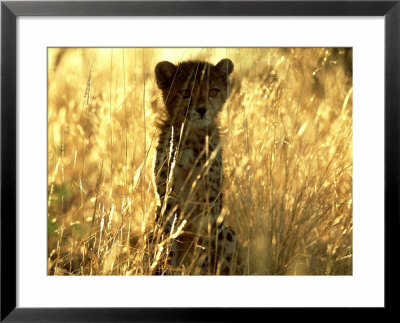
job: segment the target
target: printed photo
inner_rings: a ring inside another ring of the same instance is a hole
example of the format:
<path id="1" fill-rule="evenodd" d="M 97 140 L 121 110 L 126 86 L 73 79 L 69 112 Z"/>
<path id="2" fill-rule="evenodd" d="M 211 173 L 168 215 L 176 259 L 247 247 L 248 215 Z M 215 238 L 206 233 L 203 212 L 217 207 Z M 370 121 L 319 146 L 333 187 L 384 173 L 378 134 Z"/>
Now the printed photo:
<path id="1" fill-rule="evenodd" d="M 352 48 L 48 48 L 48 275 L 176 275 L 352 275 L 353 225 L 352 175 L 353 171 L 352 119 Z"/>

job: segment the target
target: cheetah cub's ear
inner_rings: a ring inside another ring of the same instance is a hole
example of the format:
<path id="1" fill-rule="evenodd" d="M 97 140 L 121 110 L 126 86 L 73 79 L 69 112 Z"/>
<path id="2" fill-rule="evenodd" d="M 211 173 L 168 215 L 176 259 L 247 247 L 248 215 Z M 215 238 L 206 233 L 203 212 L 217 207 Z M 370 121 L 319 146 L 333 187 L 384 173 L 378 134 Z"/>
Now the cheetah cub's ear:
<path id="1" fill-rule="evenodd" d="M 164 90 L 169 89 L 174 78 L 176 72 L 177 66 L 176 66 L 170 62 L 166 61 L 162 61 L 157 64 L 155 68 L 155 72 L 157 83 L 159 89 Z"/>
<path id="2" fill-rule="evenodd" d="M 228 76 L 229 75 L 233 72 L 234 68 L 234 66 L 233 62 L 229 59 L 223 59 L 215 66 L 226 75 Z"/>

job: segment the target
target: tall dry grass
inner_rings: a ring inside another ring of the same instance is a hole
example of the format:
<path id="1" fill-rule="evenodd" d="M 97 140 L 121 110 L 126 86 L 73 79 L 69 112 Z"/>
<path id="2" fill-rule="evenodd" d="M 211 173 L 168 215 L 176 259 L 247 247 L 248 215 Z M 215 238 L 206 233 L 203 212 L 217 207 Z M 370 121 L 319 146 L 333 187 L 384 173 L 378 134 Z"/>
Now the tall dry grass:
<path id="1" fill-rule="evenodd" d="M 237 232 L 242 248 L 242 272 L 247 275 L 352 275 L 352 88 L 351 49 L 303 48 L 169 49 L 133 48 L 99 49 L 51 48 L 48 52 L 48 274 L 53 275 L 146 275 L 154 273 L 155 266 L 168 267 L 165 249 L 149 241 L 149 234 L 153 227 L 156 203 L 152 178 L 152 164 L 156 138 L 155 119 L 163 104 L 154 77 L 154 67 L 161 60 L 179 61 L 195 58 L 217 63 L 221 58 L 228 57 L 235 63 L 231 95 L 220 117 L 225 178 L 222 218 Z M 180 275 L 194 274 L 191 268 L 182 268 Z"/>

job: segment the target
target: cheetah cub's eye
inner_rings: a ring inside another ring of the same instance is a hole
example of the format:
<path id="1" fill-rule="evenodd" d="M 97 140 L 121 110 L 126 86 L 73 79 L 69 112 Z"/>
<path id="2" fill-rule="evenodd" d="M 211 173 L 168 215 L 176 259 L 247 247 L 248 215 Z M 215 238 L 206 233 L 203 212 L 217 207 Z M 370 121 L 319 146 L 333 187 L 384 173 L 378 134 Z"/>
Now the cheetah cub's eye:
<path id="1" fill-rule="evenodd" d="M 191 93 L 191 91 L 187 89 L 184 89 L 180 91 L 180 93 L 182 96 L 182 97 L 186 99 L 190 97 Z"/>
<path id="2" fill-rule="evenodd" d="M 216 97 L 218 95 L 219 91 L 219 89 L 213 88 L 209 90 L 209 96 L 212 97 Z"/>

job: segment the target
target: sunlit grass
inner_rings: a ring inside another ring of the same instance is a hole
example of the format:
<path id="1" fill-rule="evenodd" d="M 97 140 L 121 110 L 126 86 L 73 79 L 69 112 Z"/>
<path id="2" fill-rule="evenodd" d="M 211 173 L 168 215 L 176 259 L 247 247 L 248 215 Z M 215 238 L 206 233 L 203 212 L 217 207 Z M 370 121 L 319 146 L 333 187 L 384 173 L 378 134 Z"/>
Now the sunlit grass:
<path id="1" fill-rule="evenodd" d="M 154 79 L 154 67 L 161 60 L 179 61 L 195 58 L 217 63 L 221 58 L 228 57 L 235 63 L 231 95 L 220 117 L 225 178 L 222 217 L 238 234 L 242 250 L 243 273 L 247 275 L 352 275 L 352 79 L 350 50 L 313 48 L 229 49 L 110 49 L 55 49 L 49 49 L 48 95 L 48 273 L 58 275 L 152 275 L 156 267 L 167 267 L 167 242 L 161 238 L 150 240 L 149 235 L 154 226 L 156 201 L 152 179 L 152 167 L 156 136 L 155 119 L 162 106 L 162 100 Z M 181 274 L 194 274 L 196 268 L 182 268 Z"/>

